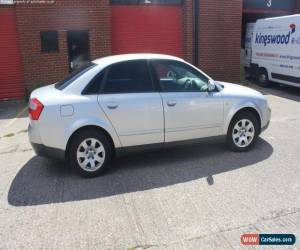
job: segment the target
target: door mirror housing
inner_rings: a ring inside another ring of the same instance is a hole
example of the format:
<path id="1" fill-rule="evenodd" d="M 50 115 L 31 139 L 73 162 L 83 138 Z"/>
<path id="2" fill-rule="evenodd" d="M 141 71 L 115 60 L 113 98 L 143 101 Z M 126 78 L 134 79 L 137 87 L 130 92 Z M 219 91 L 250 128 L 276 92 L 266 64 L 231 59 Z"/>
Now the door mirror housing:
<path id="1" fill-rule="evenodd" d="M 213 80 L 211 78 L 208 82 L 208 92 L 211 92 L 215 90 L 216 86 Z"/>

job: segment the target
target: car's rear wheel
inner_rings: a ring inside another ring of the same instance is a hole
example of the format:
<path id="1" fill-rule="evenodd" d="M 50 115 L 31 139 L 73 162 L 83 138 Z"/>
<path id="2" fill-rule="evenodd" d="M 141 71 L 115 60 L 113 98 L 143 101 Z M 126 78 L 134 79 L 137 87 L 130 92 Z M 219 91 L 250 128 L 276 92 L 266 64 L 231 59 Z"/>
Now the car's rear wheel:
<path id="1" fill-rule="evenodd" d="M 260 68 L 262 69 L 259 69 L 257 78 L 258 82 L 258 85 L 262 87 L 269 87 L 271 86 L 271 82 L 269 80 L 268 73 L 264 68 Z"/>
<path id="2" fill-rule="evenodd" d="M 259 124 L 257 119 L 255 115 L 250 112 L 243 111 L 243 112 L 238 113 L 232 120 L 229 127 L 227 135 L 227 144 L 231 150 L 240 152 L 247 151 L 254 145 L 257 139 L 259 132 Z"/>
<path id="3" fill-rule="evenodd" d="M 103 173 L 107 168 L 112 157 L 113 148 L 109 139 L 102 131 L 95 129 L 91 129 L 87 130 L 84 130 L 75 135 L 71 142 L 69 152 L 69 159 L 72 166 L 82 175 L 88 177 L 92 177 L 97 176 Z"/>

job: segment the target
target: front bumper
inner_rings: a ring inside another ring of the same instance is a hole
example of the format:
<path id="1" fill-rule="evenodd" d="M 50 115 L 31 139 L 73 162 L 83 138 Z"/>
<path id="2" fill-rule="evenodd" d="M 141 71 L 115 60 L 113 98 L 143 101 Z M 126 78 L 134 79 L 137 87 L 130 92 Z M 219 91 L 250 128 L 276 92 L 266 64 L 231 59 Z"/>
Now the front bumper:
<path id="1" fill-rule="evenodd" d="M 261 128 L 261 132 L 265 131 L 269 126 L 270 122 L 269 120 L 266 125 Z"/>
<path id="2" fill-rule="evenodd" d="M 34 150 L 37 155 L 42 156 L 48 158 L 56 159 L 61 160 L 65 160 L 65 152 L 64 150 L 48 147 L 44 145 L 36 143 L 31 142 L 31 144 Z"/>
<path id="3" fill-rule="evenodd" d="M 271 113 L 272 113 L 270 108 L 269 106 L 267 110 L 266 119 L 267 123 L 261 128 L 261 132 L 265 131 L 269 126 L 271 118 Z"/>

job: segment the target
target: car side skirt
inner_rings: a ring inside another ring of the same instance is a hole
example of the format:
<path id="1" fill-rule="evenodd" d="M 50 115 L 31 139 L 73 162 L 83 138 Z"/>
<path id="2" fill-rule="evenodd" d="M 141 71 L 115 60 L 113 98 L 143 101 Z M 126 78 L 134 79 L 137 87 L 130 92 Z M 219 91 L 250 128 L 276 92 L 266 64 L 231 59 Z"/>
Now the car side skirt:
<path id="1" fill-rule="evenodd" d="M 195 139 L 180 141 L 161 143 L 149 144 L 133 146 L 118 148 L 116 148 L 116 155 L 117 157 L 138 152 L 153 151 L 157 150 L 184 146 L 186 145 L 197 144 L 224 143 L 226 140 L 226 135 L 222 135 L 220 136 L 216 136 L 203 138 Z"/>
<path id="2" fill-rule="evenodd" d="M 220 136 L 208 137 L 204 138 L 188 140 L 171 142 L 163 143 L 148 144 L 135 146 L 124 147 L 120 148 L 116 148 L 116 158 L 124 155 L 131 154 L 138 152 L 144 152 L 170 148 L 177 147 L 194 144 L 201 144 L 220 143 L 224 143 L 226 139 L 226 135 L 222 135 Z M 60 160 L 65 160 L 66 158 L 65 151 L 60 149 L 49 147 L 41 144 L 35 143 L 31 143 L 34 150 L 37 155 L 49 158 Z"/>

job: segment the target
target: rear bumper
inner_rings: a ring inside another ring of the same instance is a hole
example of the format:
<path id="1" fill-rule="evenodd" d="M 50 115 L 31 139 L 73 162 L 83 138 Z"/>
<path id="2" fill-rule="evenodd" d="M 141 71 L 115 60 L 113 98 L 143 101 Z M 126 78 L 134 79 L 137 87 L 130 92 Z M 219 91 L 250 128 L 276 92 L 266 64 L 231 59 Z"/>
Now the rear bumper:
<path id="1" fill-rule="evenodd" d="M 31 144 L 34 150 L 37 155 L 42 156 L 48 158 L 56 159 L 60 160 L 64 160 L 65 158 L 65 152 L 64 150 L 48 147 L 44 145 L 36 143 L 31 142 Z"/>
<path id="2" fill-rule="evenodd" d="M 28 128 L 28 134 L 29 140 L 32 146 L 32 147 L 37 155 L 45 157 L 54 159 L 63 160 L 65 159 L 65 151 L 61 149 L 49 147 L 44 145 L 41 139 L 38 128 L 30 124 Z"/>

